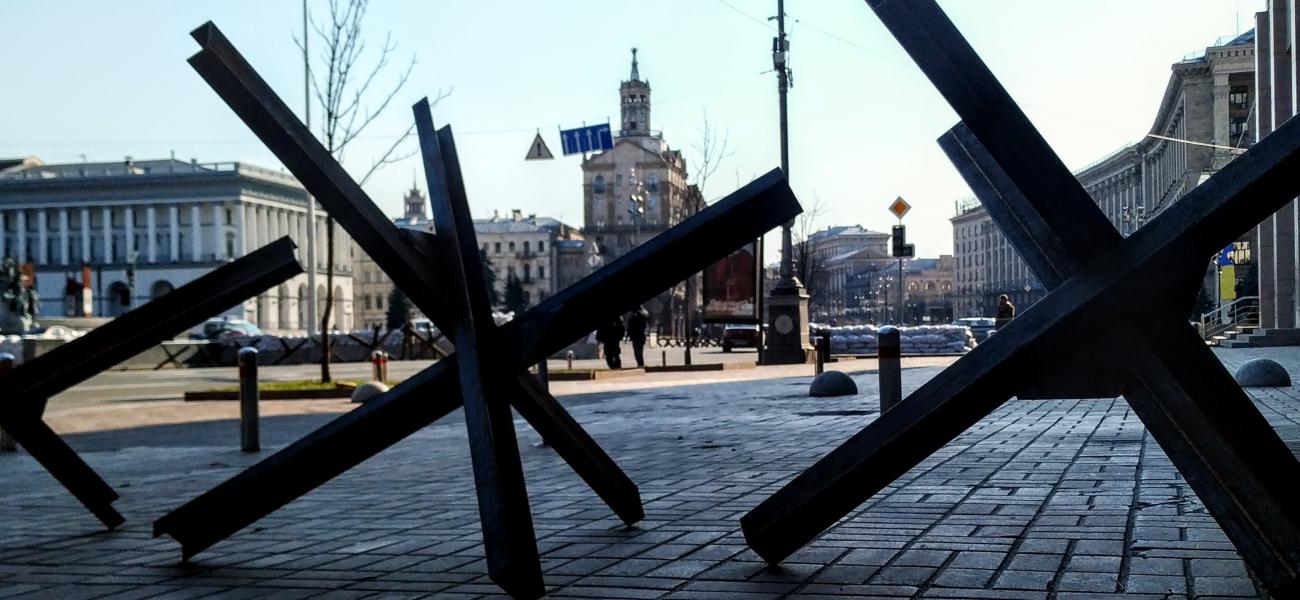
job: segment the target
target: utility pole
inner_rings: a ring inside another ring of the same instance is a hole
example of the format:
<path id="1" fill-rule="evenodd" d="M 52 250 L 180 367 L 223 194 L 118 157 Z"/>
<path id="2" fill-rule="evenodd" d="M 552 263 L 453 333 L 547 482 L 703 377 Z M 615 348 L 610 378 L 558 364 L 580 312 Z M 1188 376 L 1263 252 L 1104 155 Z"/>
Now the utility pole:
<path id="1" fill-rule="evenodd" d="M 768 300 L 770 323 L 763 355 L 763 364 L 784 364 L 807 363 L 811 355 L 811 347 L 807 329 L 808 319 L 808 296 L 795 273 L 793 258 L 792 228 L 794 220 L 782 225 L 782 254 L 779 272 L 780 278 Z M 785 31 L 784 0 L 777 0 L 777 14 L 778 36 L 773 39 L 772 56 L 778 82 L 780 154 L 783 174 L 789 179 L 788 126 L 787 94 L 790 86 L 789 45 Z"/>
<path id="2" fill-rule="evenodd" d="M 305 312 L 307 319 L 306 331 L 309 336 L 316 334 L 318 321 L 317 310 L 318 299 L 316 277 L 316 204 L 313 197 L 308 194 L 307 201 L 306 252 L 308 264 L 306 266 L 308 290 L 307 298 L 308 306 Z M 302 6 L 303 28 L 303 39 L 302 43 L 304 67 L 304 101 L 305 105 L 304 124 L 309 132 L 311 127 L 311 108 L 309 48 L 309 30 L 307 0 L 303 0 Z"/>

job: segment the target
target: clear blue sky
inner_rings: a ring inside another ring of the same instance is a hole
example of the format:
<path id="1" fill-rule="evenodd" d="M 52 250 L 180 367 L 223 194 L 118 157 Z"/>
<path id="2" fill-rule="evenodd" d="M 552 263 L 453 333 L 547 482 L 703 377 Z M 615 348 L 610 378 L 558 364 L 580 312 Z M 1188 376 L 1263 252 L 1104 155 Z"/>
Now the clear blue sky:
<path id="1" fill-rule="evenodd" d="M 776 84 L 770 57 L 774 0 L 562 1 L 401 2 L 382 0 L 373 4 L 366 25 L 374 47 L 391 31 L 399 63 L 418 55 L 413 80 L 386 114 L 348 152 L 346 166 L 357 175 L 409 124 L 411 103 L 442 88 L 455 90 L 435 111 L 435 121 L 453 124 L 475 215 L 518 208 L 581 225 L 581 175 L 577 156 L 542 162 L 521 160 L 538 128 L 558 155 L 556 127 L 618 119 L 617 83 L 628 75 L 630 46 L 640 48 L 641 75 L 653 85 L 653 126 L 693 164 L 702 111 L 730 133 L 731 155 L 708 184 L 705 196 L 714 199 L 778 164 Z M 181 160 L 242 161 L 278 168 L 279 163 L 184 62 L 197 49 L 187 32 L 207 20 L 214 20 L 291 106 L 303 106 L 301 57 L 291 38 L 301 29 L 301 1 L 242 1 L 22 2 L 4 1 L 0 45 L 7 60 L 0 81 L 0 156 L 36 155 L 49 162 L 165 157 L 173 150 Z M 855 224 L 886 231 L 892 222 L 885 205 L 899 194 L 915 205 L 906 222 L 921 257 L 950 252 L 953 201 L 971 195 L 933 141 L 957 119 L 861 0 L 787 0 L 795 86 L 790 95 L 792 186 L 807 206 L 816 196 L 827 210 L 816 225 Z M 1078 168 L 1148 132 L 1173 62 L 1217 39 L 1249 29 L 1264 0 L 1091 0 L 1083 3 L 1034 0 L 941 0 L 942 5 L 1071 168 Z M 418 163 L 414 158 L 376 174 L 365 188 L 386 212 L 397 215 Z M 324 13 L 326 2 L 310 0 L 311 11 Z"/>

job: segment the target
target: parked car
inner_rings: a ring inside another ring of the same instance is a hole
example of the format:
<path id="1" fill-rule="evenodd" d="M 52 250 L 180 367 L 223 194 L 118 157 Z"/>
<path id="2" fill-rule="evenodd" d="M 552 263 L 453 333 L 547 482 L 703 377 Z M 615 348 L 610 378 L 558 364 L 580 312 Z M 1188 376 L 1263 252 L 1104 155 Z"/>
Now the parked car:
<path id="1" fill-rule="evenodd" d="M 968 327 L 974 336 L 976 343 L 979 343 L 985 340 L 995 328 L 995 319 L 991 318 L 977 317 L 971 317 L 969 318 L 960 318 L 952 321 L 952 325 Z"/>
<path id="2" fill-rule="evenodd" d="M 737 347 L 749 347 L 758 348 L 759 330 L 758 325 L 735 324 L 729 324 L 724 327 L 722 335 L 721 346 L 723 352 L 731 352 L 732 348 Z"/>
<path id="3" fill-rule="evenodd" d="M 254 337 L 263 335 L 263 331 L 255 325 L 243 319 L 226 317 L 209 319 L 205 322 L 190 335 L 191 339 L 197 339 L 216 340 L 233 337 Z"/>

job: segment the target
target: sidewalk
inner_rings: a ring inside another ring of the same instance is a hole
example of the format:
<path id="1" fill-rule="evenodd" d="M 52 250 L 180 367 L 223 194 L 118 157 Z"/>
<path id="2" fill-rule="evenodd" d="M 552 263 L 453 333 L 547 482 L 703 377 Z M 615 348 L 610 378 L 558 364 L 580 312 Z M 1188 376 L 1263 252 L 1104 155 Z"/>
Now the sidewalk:
<path id="1" fill-rule="evenodd" d="M 639 381 L 565 382 L 596 393 L 557 392 L 562 401 L 639 485 L 648 520 L 627 530 L 550 449 L 533 447 L 537 437 L 521 420 L 516 423 L 548 590 L 556 598 L 926 598 L 1125 599 L 1259 597 L 1234 549 L 1122 400 L 1011 401 L 774 570 L 745 548 L 737 519 L 774 490 L 876 416 L 876 374 L 858 369 L 854 378 L 863 394 L 849 398 L 808 398 L 809 368 L 771 367 L 711 373 L 709 378 L 677 380 L 656 373 Z M 270 417 L 263 422 L 264 453 L 238 453 L 236 425 L 232 420 L 68 435 L 69 442 L 124 496 L 116 505 L 129 520 L 121 530 L 108 534 L 25 454 L 0 456 L 5 482 L 0 497 L 0 596 L 66 598 L 243 597 L 497 597 L 485 573 L 465 432 L 458 414 L 425 430 L 183 565 L 174 541 L 150 538 L 151 521 L 331 418 L 329 414 Z M 1300 452 L 1300 398 L 1292 388 L 1252 391 L 1252 398 L 1294 451 Z M 1270 355 L 1300 375 L 1300 348 L 1219 351 L 1230 368 L 1255 356 Z M 940 371 L 939 365 L 904 370 L 904 387 L 911 390 Z M 872 368 L 872 360 L 836 366 Z"/>

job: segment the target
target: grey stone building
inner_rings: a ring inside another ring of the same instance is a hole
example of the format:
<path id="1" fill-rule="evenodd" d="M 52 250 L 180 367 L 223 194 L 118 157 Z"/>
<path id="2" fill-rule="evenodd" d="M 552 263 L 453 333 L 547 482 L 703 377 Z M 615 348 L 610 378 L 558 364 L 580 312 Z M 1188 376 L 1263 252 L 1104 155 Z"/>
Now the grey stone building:
<path id="1" fill-rule="evenodd" d="M 1121 233 L 1127 237 L 1156 215 L 1174 203 L 1253 144 L 1251 133 L 1256 122 L 1255 31 L 1215 41 L 1212 45 L 1173 64 L 1170 77 L 1149 133 L 1139 141 L 1122 148 L 1075 172 L 1080 183 Z M 1007 294 L 1022 309 L 1042 298 L 1045 291 L 977 201 L 959 201 L 953 223 L 955 266 L 955 303 L 957 316 L 991 316 L 998 294 Z M 1238 256 L 1249 257 L 1249 238 L 1240 240 Z M 1239 267 L 1238 278 L 1246 272 Z"/>
<path id="2" fill-rule="evenodd" d="M 1297 248 L 1297 204 L 1293 201 L 1257 227 L 1252 236 L 1255 242 L 1255 255 L 1258 268 L 1258 284 L 1261 332 L 1251 341 L 1259 345 L 1300 344 L 1300 294 L 1297 290 L 1300 253 Z M 1300 17 L 1297 13 L 1295 0 L 1268 0 L 1267 10 L 1256 14 L 1256 85 L 1259 91 L 1254 105 L 1257 116 L 1255 135 L 1257 139 L 1264 137 L 1296 113 L 1298 99 L 1295 47 L 1295 33 Z"/>
<path id="3" fill-rule="evenodd" d="M 77 301 L 65 301 L 74 283 L 92 290 L 91 316 L 116 316 L 287 234 L 297 242 L 300 262 L 306 264 L 305 239 L 307 228 L 306 191 L 291 175 L 242 163 L 189 163 L 171 159 L 93 163 L 46 164 L 35 158 L 0 162 L 0 254 L 33 265 L 43 302 L 40 315 L 85 315 Z M 303 333 L 307 324 L 307 275 L 302 274 L 225 312 L 276 333 Z M 351 258 L 346 235 L 336 230 L 334 326 L 345 330 L 352 326 Z M 325 252 L 318 255 L 318 301 L 324 303 Z M 318 239 L 325 239 L 323 213 L 316 221 Z"/>

